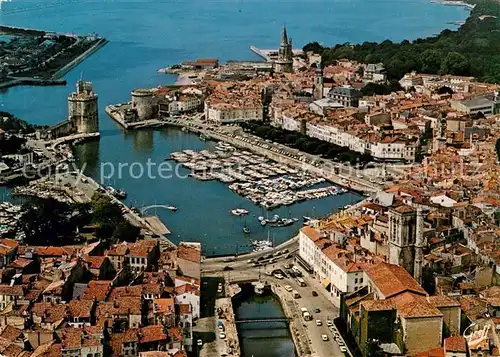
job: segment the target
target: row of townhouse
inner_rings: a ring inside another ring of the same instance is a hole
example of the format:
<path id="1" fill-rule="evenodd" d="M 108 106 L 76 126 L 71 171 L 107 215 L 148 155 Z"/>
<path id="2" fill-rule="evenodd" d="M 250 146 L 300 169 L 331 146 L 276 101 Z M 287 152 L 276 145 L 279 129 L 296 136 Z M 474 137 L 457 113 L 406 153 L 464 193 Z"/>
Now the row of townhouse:
<path id="1" fill-rule="evenodd" d="M 370 154 L 377 160 L 384 161 L 397 161 L 414 162 L 418 146 L 418 141 L 412 140 L 407 141 L 398 136 L 397 137 L 389 136 L 384 137 L 380 134 L 374 135 L 366 130 L 350 130 L 324 122 L 308 122 L 306 125 L 306 135 L 324 141 L 332 143 L 339 146 L 346 147 L 355 152 Z M 292 122 L 289 118 L 287 122 Z"/>
<path id="2" fill-rule="evenodd" d="M 313 227 L 303 227 L 299 233 L 299 253 L 300 261 L 305 264 L 309 271 L 313 272 L 314 276 L 323 286 L 328 293 L 331 301 L 338 307 L 340 303 L 340 298 L 342 293 L 353 292 L 364 286 L 363 269 L 368 263 L 359 261 L 357 263 L 349 251 L 339 248 L 328 238 L 324 234 L 320 233 Z"/>

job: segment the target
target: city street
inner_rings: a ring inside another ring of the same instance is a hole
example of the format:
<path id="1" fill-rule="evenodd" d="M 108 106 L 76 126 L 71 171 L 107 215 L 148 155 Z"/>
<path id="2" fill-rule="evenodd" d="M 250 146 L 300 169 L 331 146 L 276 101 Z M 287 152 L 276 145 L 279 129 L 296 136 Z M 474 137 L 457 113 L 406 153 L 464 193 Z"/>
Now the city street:
<path id="1" fill-rule="evenodd" d="M 290 308 L 295 321 L 296 326 L 301 326 L 303 330 L 298 332 L 302 335 L 304 330 L 308 338 L 312 356 L 321 357 L 344 356 L 327 325 L 327 320 L 332 320 L 338 316 L 339 311 L 327 297 L 326 291 L 321 287 L 320 283 L 316 281 L 301 269 L 305 281 L 307 286 L 301 287 L 295 279 L 288 276 L 283 279 L 278 279 L 265 273 L 277 269 L 281 269 L 286 272 L 288 271 L 283 268 L 284 263 L 293 264 L 293 259 L 282 259 L 273 264 L 264 265 L 259 267 L 253 267 L 244 260 L 239 260 L 236 262 L 230 263 L 218 262 L 219 266 L 230 266 L 234 270 L 218 271 L 206 271 L 202 263 L 203 276 L 222 276 L 231 283 L 255 280 L 259 279 L 264 282 L 279 286 L 276 290 Z M 300 308 L 305 307 L 312 316 L 312 321 L 304 321 Z M 288 285 L 299 293 L 301 297 L 297 299 L 293 298 L 292 293 L 284 290 L 286 285 Z M 324 342 L 322 339 L 322 334 L 326 334 L 330 340 Z M 317 319 L 321 320 L 322 325 L 317 327 L 316 323 Z M 315 313 L 314 308 L 319 308 L 320 312 Z M 318 296 L 313 296 L 312 290 L 316 292 Z M 215 264 L 211 262 L 210 267 L 214 268 Z"/>

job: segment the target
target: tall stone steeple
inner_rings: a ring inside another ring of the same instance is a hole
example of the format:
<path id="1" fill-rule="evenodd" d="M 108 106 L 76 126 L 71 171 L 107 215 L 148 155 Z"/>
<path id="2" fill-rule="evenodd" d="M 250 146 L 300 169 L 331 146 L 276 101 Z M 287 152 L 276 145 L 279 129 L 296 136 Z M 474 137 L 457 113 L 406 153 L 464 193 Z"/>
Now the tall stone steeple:
<path id="1" fill-rule="evenodd" d="M 284 25 L 282 31 L 281 36 L 280 47 L 287 46 L 288 46 L 288 38 L 286 29 L 286 25 Z"/>
<path id="2" fill-rule="evenodd" d="M 321 65 L 322 64 L 319 64 L 315 71 L 313 89 L 313 97 L 316 101 L 323 98 L 323 90 L 324 86 L 323 81 L 323 71 Z"/>
<path id="3" fill-rule="evenodd" d="M 278 51 L 278 58 L 275 64 L 275 72 L 280 73 L 289 73 L 293 72 L 293 59 L 291 39 L 289 40 L 287 35 L 286 26 L 283 26 L 280 43 L 280 47 Z"/>

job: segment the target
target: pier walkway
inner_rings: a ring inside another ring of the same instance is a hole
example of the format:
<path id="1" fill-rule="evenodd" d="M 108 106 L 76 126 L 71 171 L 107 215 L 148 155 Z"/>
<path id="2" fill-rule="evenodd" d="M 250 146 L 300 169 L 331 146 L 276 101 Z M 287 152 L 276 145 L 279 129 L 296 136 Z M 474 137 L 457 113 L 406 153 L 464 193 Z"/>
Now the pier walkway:
<path id="1" fill-rule="evenodd" d="M 221 298 L 216 300 L 216 315 L 220 321 L 224 324 L 226 338 L 220 338 L 218 332 L 216 339 L 218 352 L 219 352 L 218 356 L 224 355 L 234 357 L 239 357 L 241 354 L 235 321 L 235 317 L 231 298 Z"/>

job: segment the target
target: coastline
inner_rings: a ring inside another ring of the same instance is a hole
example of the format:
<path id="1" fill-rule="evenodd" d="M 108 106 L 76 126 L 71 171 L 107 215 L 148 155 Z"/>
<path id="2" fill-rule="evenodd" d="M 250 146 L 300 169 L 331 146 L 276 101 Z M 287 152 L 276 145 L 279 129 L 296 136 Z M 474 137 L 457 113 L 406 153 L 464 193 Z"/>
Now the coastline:
<path id="1" fill-rule="evenodd" d="M 0 83 L 0 89 L 7 88 L 19 85 L 44 86 L 61 85 L 67 85 L 66 80 L 61 78 L 98 50 L 108 43 L 107 39 L 94 36 L 90 37 L 84 36 L 79 36 L 72 34 L 49 31 L 11 26 L 0 26 L 0 35 L 19 37 L 31 37 L 36 38 L 46 36 L 56 36 L 76 39 L 76 42 L 66 47 L 62 50 L 51 57 L 49 60 L 54 59 L 59 60 L 64 63 L 67 58 L 59 59 L 61 53 L 70 49 L 75 45 L 77 45 L 83 40 L 88 41 L 88 48 L 83 52 L 70 60 L 59 68 L 50 76 L 51 71 L 44 73 L 40 70 L 40 72 L 33 71 L 26 76 L 18 75 L 6 75 Z M 38 68 L 41 64 L 37 63 L 34 69 Z"/>

